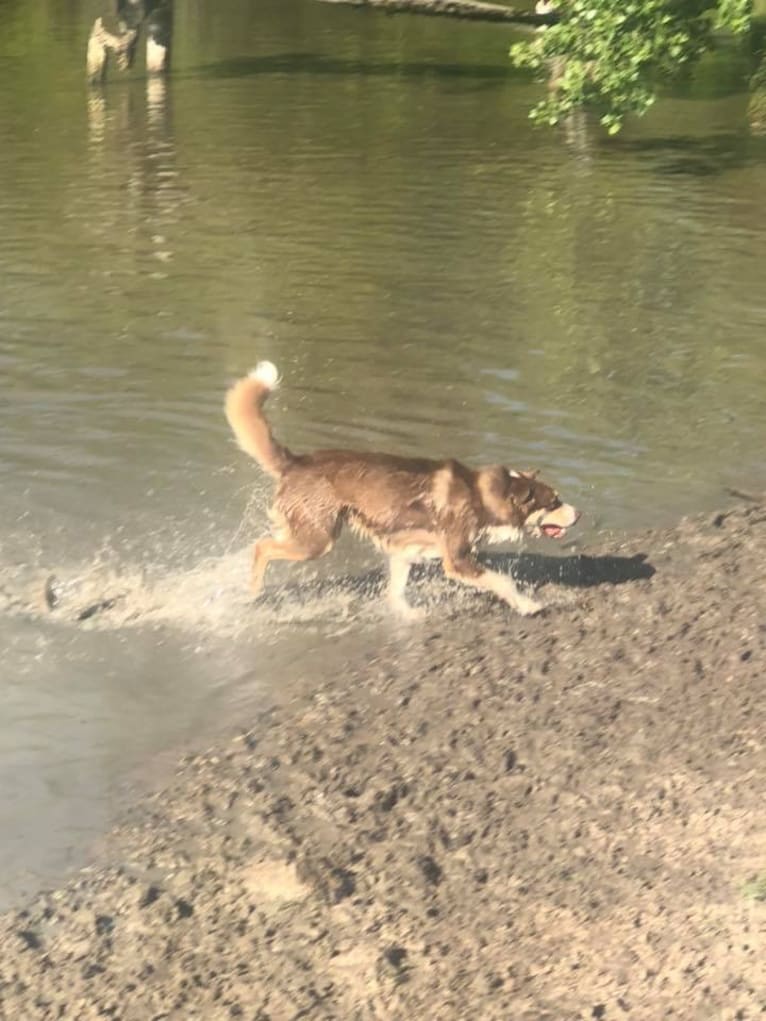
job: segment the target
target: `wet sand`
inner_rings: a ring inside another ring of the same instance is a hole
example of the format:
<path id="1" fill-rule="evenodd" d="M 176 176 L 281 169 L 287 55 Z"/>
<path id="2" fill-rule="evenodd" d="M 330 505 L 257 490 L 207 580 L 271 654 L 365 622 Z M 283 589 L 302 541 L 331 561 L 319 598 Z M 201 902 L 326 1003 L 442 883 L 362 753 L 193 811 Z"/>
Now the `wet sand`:
<path id="1" fill-rule="evenodd" d="M 132 808 L 87 871 L 0 919 L 0 1018 L 4 1019 L 271 1019 L 530 1019 L 620 1018 L 751 1019 L 766 1013 L 766 505 L 743 499 L 729 511 L 631 537 L 580 557 L 520 559 L 518 573 L 544 581 L 539 595 L 554 606 L 539 618 L 521 619 L 487 598 L 445 599 L 440 611 L 350 660 L 340 676 L 318 675 L 216 750 L 184 757 L 171 783 Z"/>

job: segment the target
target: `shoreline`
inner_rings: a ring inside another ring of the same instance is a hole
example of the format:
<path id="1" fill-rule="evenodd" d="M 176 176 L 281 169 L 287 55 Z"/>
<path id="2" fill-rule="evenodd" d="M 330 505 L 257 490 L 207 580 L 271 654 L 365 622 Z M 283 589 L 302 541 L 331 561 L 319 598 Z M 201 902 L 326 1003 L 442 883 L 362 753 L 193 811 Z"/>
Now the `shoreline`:
<path id="1" fill-rule="evenodd" d="M 729 510 L 636 535 L 586 556 L 564 557 L 554 571 L 545 557 L 526 556 L 523 565 L 554 607 L 539 618 L 521 618 L 485 598 L 467 600 L 353 658 L 344 674 L 297 688 L 265 714 L 269 725 L 247 731 L 208 753 L 185 755 L 167 787 L 133 807 L 99 850 L 98 860 L 63 886 L 0 917 L 0 1018 L 246 1019 L 559 1019 L 602 1017 L 750 1018 L 766 1010 L 766 910 L 757 885 L 766 874 L 765 746 L 763 716 L 766 693 L 766 506 L 751 500 Z"/>

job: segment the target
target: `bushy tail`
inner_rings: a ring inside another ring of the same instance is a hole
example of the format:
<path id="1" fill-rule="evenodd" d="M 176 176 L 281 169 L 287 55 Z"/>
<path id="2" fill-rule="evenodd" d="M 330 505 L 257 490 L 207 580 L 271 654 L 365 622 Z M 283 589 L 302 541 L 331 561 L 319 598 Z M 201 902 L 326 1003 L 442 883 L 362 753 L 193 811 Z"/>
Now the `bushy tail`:
<path id="1" fill-rule="evenodd" d="M 262 468 L 274 477 L 279 477 L 293 460 L 293 456 L 288 449 L 275 440 L 262 409 L 271 391 L 277 387 L 279 380 L 277 369 L 271 362 L 262 361 L 245 377 L 237 381 L 227 392 L 225 403 L 226 417 L 241 449 L 258 461 Z"/>

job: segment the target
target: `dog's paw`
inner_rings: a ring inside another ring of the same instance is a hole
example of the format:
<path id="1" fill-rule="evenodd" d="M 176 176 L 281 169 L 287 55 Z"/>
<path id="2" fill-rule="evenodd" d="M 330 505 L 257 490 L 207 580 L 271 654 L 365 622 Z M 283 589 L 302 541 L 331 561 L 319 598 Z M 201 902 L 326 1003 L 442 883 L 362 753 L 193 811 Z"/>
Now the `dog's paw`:
<path id="1" fill-rule="evenodd" d="M 531 598 L 521 595 L 514 600 L 514 607 L 522 616 L 530 616 L 538 614 L 544 610 L 544 605 Z"/>
<path id="2" fill-rule="evenodd" d="M 399 620 L 410 623 L 423 620 L 426 616 L 426 610 L 422 607 L 414 607 L 404 602 L 398 601 L 390 604 L 393 612 Z"/>

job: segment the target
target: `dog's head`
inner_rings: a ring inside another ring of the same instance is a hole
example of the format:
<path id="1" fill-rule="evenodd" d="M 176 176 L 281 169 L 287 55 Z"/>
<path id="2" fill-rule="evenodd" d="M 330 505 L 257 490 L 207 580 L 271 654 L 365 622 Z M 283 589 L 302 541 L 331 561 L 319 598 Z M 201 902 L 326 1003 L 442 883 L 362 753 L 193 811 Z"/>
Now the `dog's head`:
<path id="1" fill-rule="evenodd" d="M 492 519 L 489 523 L 490 527 L 507 526 L 528 531 L 533 535 L 561 539 L 579 518 L 580 514 L 572 505 L 563 502 L 556 490 L 538 478 L 536 472 L 510 470 L 501 466 L 484 469 L 479 473 L 479 489 L 485 510 Z"/>

